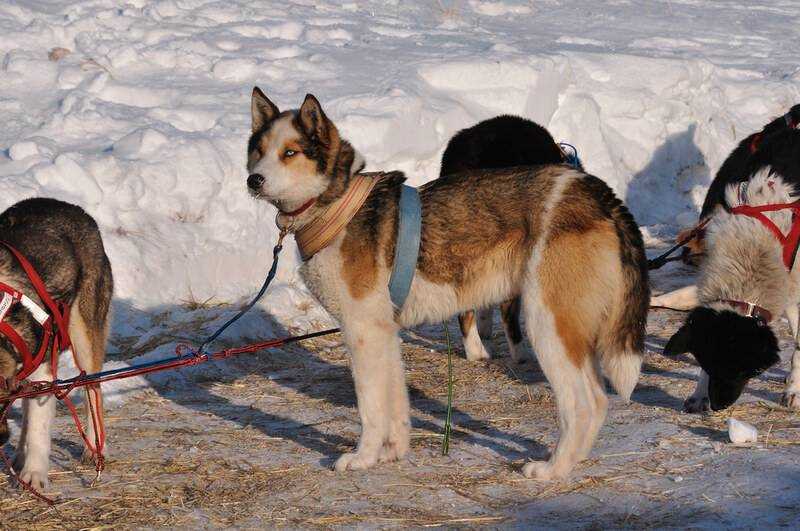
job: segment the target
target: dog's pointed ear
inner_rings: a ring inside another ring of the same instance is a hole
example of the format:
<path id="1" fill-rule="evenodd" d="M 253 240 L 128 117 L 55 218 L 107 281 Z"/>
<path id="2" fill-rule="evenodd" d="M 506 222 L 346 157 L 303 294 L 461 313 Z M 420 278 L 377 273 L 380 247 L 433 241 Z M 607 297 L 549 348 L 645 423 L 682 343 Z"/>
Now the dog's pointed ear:
<path id="1" fill-rule="evenodd" d="M 691 347 L 692 331 L 691 325 L 687 322 L 670 338 L 662 353 L 667 356 L 674 356 L 685 353 L 690 351 Z"/>
<path id="2" fill-rule="evenodd" d="M 258 131 L 267 123 L 275 118 L 280 112 L 277 106 L 269 100 L 265 94 L 256 86 L 253 88 L 251 102 L 252 126 L 252 130 L 254 133 Z"/>
<path id="3" fill-rule="evenodd" d="M 325 114 L 317 98 L 311 94 L 307 94 L 303 103 L 299 111 L 299 122 L 302 129 L 311 139 L 319 142 L 326 146 L 330 145 L 332 137 L 336 134 L 336 129 L 334 125 Z"/>

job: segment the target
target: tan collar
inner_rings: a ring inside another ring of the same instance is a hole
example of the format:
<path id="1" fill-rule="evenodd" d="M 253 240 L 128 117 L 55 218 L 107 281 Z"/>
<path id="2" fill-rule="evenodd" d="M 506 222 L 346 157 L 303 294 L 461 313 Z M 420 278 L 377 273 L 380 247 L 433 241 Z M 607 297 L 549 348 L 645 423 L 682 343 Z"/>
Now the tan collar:
<path id="1" fill-rule="evenodd" d="M 352 219 L 360 209 L 377 183 L 383 176 L 383 172 L 374 172 L 372 173 L 360 173 L 353 175 L 349 186 L 343 195 L 329 205 L 311 221 L 295 231 L 295 239 L 302 258 L 305 261 L 330 244 Z M 292 219 L 279 214 L 277 222 L 281 230 L 291 230 Z"/>

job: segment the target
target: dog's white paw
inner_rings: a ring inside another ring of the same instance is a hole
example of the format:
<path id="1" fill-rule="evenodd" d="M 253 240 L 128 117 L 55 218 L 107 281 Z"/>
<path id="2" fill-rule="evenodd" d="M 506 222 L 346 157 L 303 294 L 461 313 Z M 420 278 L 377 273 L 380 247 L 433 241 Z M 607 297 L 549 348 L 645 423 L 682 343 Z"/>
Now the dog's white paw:
<path id="1" fill-rule="evenodd" d="M 396 461 L 403 459 L 407 454 L 409 450 L 409 444 L 407 440 L 406 441 L 390 442 L 386 442 L 382 448 L 378 460 L 380 463 L 384 463 Z"/>
<path id="2" fill-rule="evenodd" d="M 48 471 L 46 467 L 44 468 L 32 466 L 25 466 L 20 473 L 20 479 L 31 486 L 35 490 L 40 491 L 48 488 L 49 484 Z"/>
<path id="3" fill-rule="evenodd" d="M 788 408 L 796 410 L 800 410 L 800 391 L 790 390 L 786 390 L 782 397 L 781 403 Z"/>
<path id="4" fill-rule="evenodd" d="M 335 471 L 340 472 L 351 470 L 363 470 L 374 466 L 378 461 L 378 455 L 367 455 L 362 452 L 355 452 L 353 453 L 345 453 L 338 458 L 334 466 Z"/>
<path id="5" fill-rule="evenodd" d="M 705 412 L 710 411 L 710 402 L 708 396 L 698 397 L 692 396 L 685 400 L 684 405 L 684 411 L 690 413 L 701 413 Z"/>
<path id="6" fill-rule="evenodd" d="M 466 359 L 470 361 L 475 361 L 490 360 L 491 356 L 480 337 L 476 332 L 475 329 L 469 331 L 468 335 L 463 338 L 463 343 Z"/>
<path id="7" fill-rule="evenodd" d="M 564 478 L 568 475 L 569 471 L 555 465 L 549 461 L 534 461 L 525 464 L 522 469 L 522 472 L 525 477 L 545 481 Z"/>

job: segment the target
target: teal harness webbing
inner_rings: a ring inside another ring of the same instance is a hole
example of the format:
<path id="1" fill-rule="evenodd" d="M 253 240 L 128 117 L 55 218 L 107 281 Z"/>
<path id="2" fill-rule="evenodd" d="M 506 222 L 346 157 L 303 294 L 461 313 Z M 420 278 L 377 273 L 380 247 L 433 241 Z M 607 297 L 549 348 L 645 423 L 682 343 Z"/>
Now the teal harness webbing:
<path id="1" fill-rule="evenodd" d="M 416 188 L 402 184 L 399 206 L 399 213 L 398 228 L 393 267 L 389 283 L 389 289 L 391 300 L 397 312 L 401 311 L 410 290 L 416 268 L 420 246 L 422 214 L 419 194 Z"/>

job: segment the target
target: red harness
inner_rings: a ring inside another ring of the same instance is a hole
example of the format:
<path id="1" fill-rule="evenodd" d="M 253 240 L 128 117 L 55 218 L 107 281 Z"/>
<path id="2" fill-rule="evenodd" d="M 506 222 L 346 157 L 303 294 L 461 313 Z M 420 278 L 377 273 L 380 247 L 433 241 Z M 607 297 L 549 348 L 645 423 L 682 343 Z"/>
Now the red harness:
<path id="1" fill-rule="evenodd" d="M 754 206 L 745 204 L 731 208 L 731 212 L 736 215 L 744 215 L 758 220 L 771 232 L 782 246 L 782 255 L 784 264 L 787 270 L 791 271 L 793 267 L 800 241 L 800 199 L 791 203 L 786 203 Z M 772 212 L 791 209 L 793 214 L 792 219 L 792 224 L 788 234 L 784 235 L 778 226 L 763 213 L 766 212 Z"/>
<path id="2" fill-rule="evenodd" d="M 49 294 L 43 281 L 30 262 L 12 245 L 0 240 L 0 244 L 8 249 L 24 270 L 46 310 L 41 308 L 27 296 L 5 283 L 0 282 L 0 334 L 4 335 L 13 345 L 22 359 L 22 367 L 8 382 L 0 377 L 0 387 L 12 392 L 29 387 L 34 388 L 41 384 L 51 384 L 51 382 L 25 382 L 43 363 L 49 351 L 51 360 L 51 373 L 53 382 L 57 381 L 59 354 L 72 346 L 68 333 L 69 313 L 69 306 L 63 302 L 56 302 Z M 61 400 L 69 409 L 78 430 L 88 449 L 95 456 L 97 475 L 104 469 L 104 458 L 102 454 L 105 442 L 105 435 L 99 384 L 87 386 L 87 397 L 91 419 L 95 434 L 95 441 L 89 441 L 74 405 L 68 395 L 71 389 L 53 393 L 57 399 Z M 14 304 L 22 304 L 42 327 L 43 331 L 39 346 L 34 354 L 19 334 L 3 319 Z M 0 410 L 0 421 L 5 420 L 13 400 L 6 403 Z M 37 492 L 30 486 L 17 477 L 20 483 L 39 498 L 52 502 Z M 7 457 L 0 449 L 0 456 L 15 476 L 16 474 Z M 81 375 L 86 375 L 73 352 L 75 363 Z"/>
<path id="3" fill-rule="evenodd" d="M 41 278 L 27 259 L 16 249 L 7 242 L 0 241 L 13 255 L 25 272 L 39 297 L 46 307 L 46 311 L 40 308 L 28 297 L 7 284 L 0 282 L 0 291 L 4 294 L 0 304 L 0 331 L 13 345 L 22 358 L 22 367 L 7 385 L 10 389 L 14 389 L 23 381 L 36 371 L 44 360 L 49 350 L 56 366 L 58 354 L 71 346 L 68 331 L 69 307 L 65 304 L 55 302 L 49 294 Z M 21 304 L 30 311 L 35 320 L 41 325 L 43 332 L 39 347 L 34 355 L 20 335 L 6 322 L 1 320 L 14 304 Z"/>

